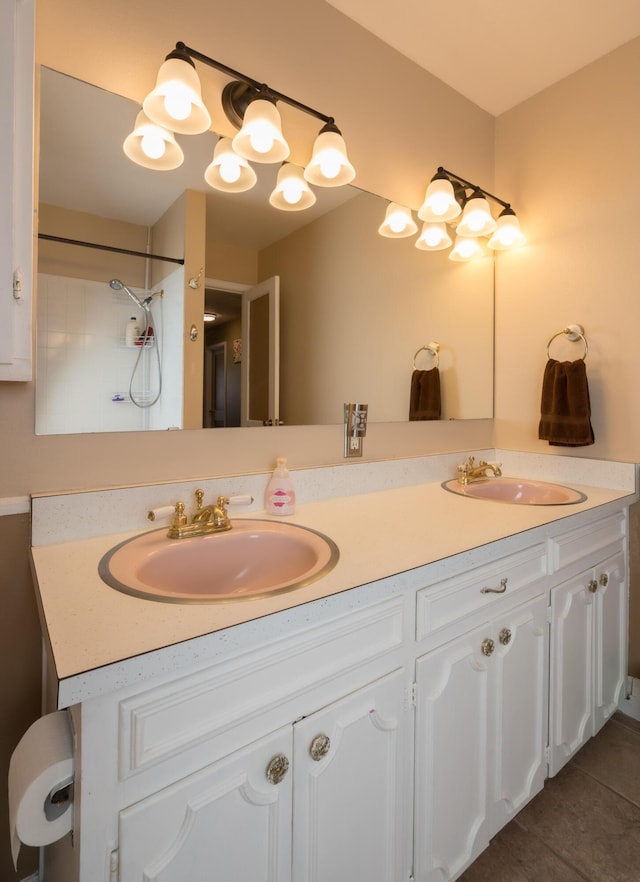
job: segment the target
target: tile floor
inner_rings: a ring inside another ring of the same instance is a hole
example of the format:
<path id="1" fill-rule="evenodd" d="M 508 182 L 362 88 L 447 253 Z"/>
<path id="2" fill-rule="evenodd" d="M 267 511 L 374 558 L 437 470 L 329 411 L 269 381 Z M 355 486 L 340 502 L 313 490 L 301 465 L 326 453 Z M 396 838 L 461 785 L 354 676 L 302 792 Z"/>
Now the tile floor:
<path id="1" fill-rule="evenodd" d="M 640 722 L 618 713 L 575 756 L 556 777 L 547 781 L 544 788 L 492 841 L 489 847 L 460 878 L 458 882 L 640 882 Z"/>

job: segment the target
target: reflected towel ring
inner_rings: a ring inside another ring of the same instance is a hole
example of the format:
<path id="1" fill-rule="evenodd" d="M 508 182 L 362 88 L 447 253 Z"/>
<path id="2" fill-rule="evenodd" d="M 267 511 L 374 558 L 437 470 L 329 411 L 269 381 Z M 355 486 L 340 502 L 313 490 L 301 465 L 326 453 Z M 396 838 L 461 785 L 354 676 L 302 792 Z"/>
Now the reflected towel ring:
<path id="1" fill-rule="evenodd" d="M 584 331 L 584 327 L 578 324 L 573 324 L 564 328 L 552 336 L 547 345 L 547 357 L 550 358 L 550 347 L 553 341 L 564 334 L 570 341 L 574 342 L 581 340 L 584 346 L 584 352 L 581 358 L 581 360 L 585 361 L 588 353 L 588 345 Z"/>
<path id="2" fill-rule="evenodd" d="M 420 347 L 415 353 L 413 359 L 413 366 L 414 370 L 417 370 L 416 359 L 420 352 L 425 351 L 430 353 L 434 359 L 434 367 L 439 367 L 439 359 L 440 343 L 433 341 Z"/>

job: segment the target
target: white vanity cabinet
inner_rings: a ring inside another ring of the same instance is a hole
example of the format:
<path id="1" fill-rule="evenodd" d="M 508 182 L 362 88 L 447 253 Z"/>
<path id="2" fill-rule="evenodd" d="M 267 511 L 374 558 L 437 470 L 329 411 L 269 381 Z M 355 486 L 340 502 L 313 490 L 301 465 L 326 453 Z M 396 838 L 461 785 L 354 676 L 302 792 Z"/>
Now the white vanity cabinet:
<path id="1" fill-rule="evenodd" d="M 551 662 L 549 774 L 554 776 L 584 743 L 597 732 L 618 708 L 625 682 L 627 657 L 626 648 L 627 609 L 626 562 L 623 545 L 624 519 L 622 515 L 615 515 L 586 529 L 572 532 L 555 541 L 555 552 L 559 563 L 572 571 L 579 566 L 579 572 L 570 575 L 551 590 L 552 627 L 551 636 Z"/>
<path id="2" fill-rule="evenodd" d="M 543 785 L 616 709 L 623 685 L 626 662 L 627 589 L 626 502 L 616 500 L 556 519 L 406 570 L 374 581 L 183 642 L 88 673 L 62 686 L 84 691 L 71 708 L 77 741 L 74 835 L 59 843 L 65 862 L 45 861 L 47 882 L 188 882 L 205 877 L 233 882 L 453 882 Z M 509 508 L 480 505 L 474 511 L 500 513 Z"/>
<path id="3" fill-rule="evenodd" d="M 406 821 L 404 773 L 409 716 L 404 695 L 404 672 L 398 671 L 301 720 L 263 738 L 120 812 L 119 825 L 119 882 L 180 882 L 200 878 L 204 867 L 213 879 L 259 882 L 352 882 L 355 878 L 375 882 L 395 882 L 402 878 Z"/>
<path id="4" fill-rule="evenodd" d="M 457 598 L 460 605 L 487 602 L 491 618 L 420 657 L 416 662 L 415 882 L 442 882 L 456 878 L 487 846 L 491 837 L 542 788 L 546 773 L 548 634 L 544 546 L 538 546 L 504 561 L 501 568 L 489 567 L 448 586 L 442 597 Z M 481 591 L 501 590 L 515 582 L 510 599 Z M 439 605 L 435 596 L 432 607 Z"/>

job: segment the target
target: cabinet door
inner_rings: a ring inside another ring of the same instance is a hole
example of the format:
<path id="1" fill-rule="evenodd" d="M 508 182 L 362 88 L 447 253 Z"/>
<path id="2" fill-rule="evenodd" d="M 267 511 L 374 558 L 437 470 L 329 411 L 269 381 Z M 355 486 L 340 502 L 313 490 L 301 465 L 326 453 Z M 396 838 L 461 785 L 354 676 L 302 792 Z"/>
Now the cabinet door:
<path id="1" fill-rule="evenodd" d="M 489 690 L 488 658 L 483 655 L 482 646 L 487 637 L 487 627 L 480 627 L 423 656 L 417 663 L 416 760 L 415 785 L 415 882 L 441 882 L 454 878 L 489 844 L 489 826 L 487 816 L 487 774 Z"/>
<path id="2" fill-rule="evenodd" d="M 554 588 L 551 592 L 552 625 L 551 630 L 549 757 L 549 775 L 553 777 L 592 734 L 593 701 L 595 581 L 593 571 L 589 570 Z"/>
<path id="3" fill-rule="evenodd" d="M 491 676 L 490 748 L 489 753 L 491 760 L 489 797 L 491 808 L 491 837 L 500 829 L 543 787 L 546 774 L 545 750 L 547 741 L 548 679 L 548 631 L 546 594 L 540 596 L 497 618 L 491 629 L 495 643 L 495 651 L 489 665 Z"/>
<path id="4" fill-rule="evenodd" d="M 284 766 L 276 761 L 284 757 L 290 762 L 292 747 L 292 730 L 289 726 L 120 812 L 119 847 L 120 882 L 183 882 L 214 878 L 223 882 L 288 882 L 291 878 L 291 770 L 276 784 L 272 769 Z"/>
<path id="5" fill-rule="evenodd" d="M 408 877 L 411 846 L 407 820 L 410 789 L 408 785 L 410 735 L 413 716 L 404 697 L 404 674 L 400 670 L 296 723 L 294 727 L 294 835 L 293 882 L 395 882 Z"/>
<path id="6" fill-rule="evenodd" d="M 596 636 L 595 643 L 595 670 L 594 685 L 595 689 L 593 734 L 597 733 L 618 707 L 625 681 L 627 652 L 626 627 L 627 615 L 625 565 L 624 555 L 621 553 L 604 562 L 596 568 L 594 576 L 598 586 L 594 596 Z"/>

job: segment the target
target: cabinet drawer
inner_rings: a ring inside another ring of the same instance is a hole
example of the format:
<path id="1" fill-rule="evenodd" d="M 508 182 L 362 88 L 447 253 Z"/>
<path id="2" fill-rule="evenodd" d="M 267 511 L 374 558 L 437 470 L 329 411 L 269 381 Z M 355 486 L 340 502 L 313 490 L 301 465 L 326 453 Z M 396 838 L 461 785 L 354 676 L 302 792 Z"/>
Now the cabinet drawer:
<path id="1" fill-rule="evenodd" d="M 578 562 L 584 567 L 591 566 L 598 562 L 602 557 L 604 552 L 609 550 L 613 553 L 618 550 L 625 533 L 625 516 L 621 513 L 617 513 L 606 518 L 581 528 L 566 533 L 550 540 L 550 560 L 553 572 Z"/>
<path id="2" fill-rule="evenodd" d="M 416 636 L 418 640 L 479 610 L 488 609 L 497 601 L 511 596 L 545 576 L 546 572 L 546 558 L 545 547 L 542 543 L 477 568 L 470 572 L 443 581 L 419 590 L 417 596 Z"/>
<path id="3" fill-rule="evenodd" d="M 293 637 L 285 637 L 232 657 L 208 668 L 176 679 L 121 701 L 119 707 L 119 751 L 121 780 L 205 744 L 209 756 L 225 755 L 239 743 L 256 737 L 256 720 L 282 713 L 286 702 L 293 716 L 309 713 L 310 692 L 321 704 L 336 700 L 335 689 L 350 691 L 370 666 L 385 666 L 389 655 L 403 644 L 403 597 L 396 596 L 307 629 Z"/>

